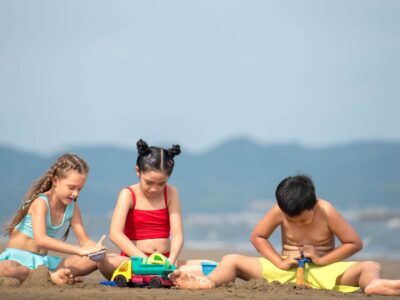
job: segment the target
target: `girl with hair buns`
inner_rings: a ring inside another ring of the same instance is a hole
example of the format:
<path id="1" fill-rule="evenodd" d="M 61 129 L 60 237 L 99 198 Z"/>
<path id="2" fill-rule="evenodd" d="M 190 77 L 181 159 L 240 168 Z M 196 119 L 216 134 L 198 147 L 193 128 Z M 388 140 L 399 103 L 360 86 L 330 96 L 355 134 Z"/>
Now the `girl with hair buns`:
<path id="1" fill-rule="evenodd" d="M 183 231 L 181 210 L 178 190 L 173 185 L 166 185 L 173 170 L 175 162 L 173 158 L 181 153 L 180 145 L 174 145 L 169 149 L 150 146 L 141 139 L 137 142 L 138 155 L 136 163 L 136 172 L 139 182 L 123 189 L 119 194 L 111 222 L 109 235 L 110 239 L 118 248 L 122 250 L 121 255 L 109 256 L 101 262 L 99 267 L 105 277 L 110 278 L 114 270 L 124 261 L 129 260 L 130 256 L 146 257 L 156 252 L 161 253 L 168 258 L 172 264 L 176 264 L 183 245 Z"/>
<path id="2" fill-rule="evenodd" d="M 106 249 L 102 244 L 106 236 L 102 237 L 98 243 L 90 240 L 83 226 L 79 207 L 76 202 L 79 194 L 85 183 L 89 168 L 85 161 L 76 155 L 66 154 L 57 159 L 46 174 L 33 183 L 27 193 L 21 206 L 6 229 L 9 237 L 7 248 L 0 255 L 0 276 L 13 277 L 22 282 L 27 278 L 31 270 L 43 265 L 49 269 L 51 280 L 57 284 L 73 283 L 82 281 L 82 276 L 86 275 L 97 269 L 97 263 L 87 256 Z M 71 227 L 78 241 L 79 246 L 74 245 L 64 242 Z M 62 241 L 55 239 L 56 234 L 67 221 L 69 225 Z M 49 250 L 73 255 L 62 259 L 57 256 L 48 255 Z"/>

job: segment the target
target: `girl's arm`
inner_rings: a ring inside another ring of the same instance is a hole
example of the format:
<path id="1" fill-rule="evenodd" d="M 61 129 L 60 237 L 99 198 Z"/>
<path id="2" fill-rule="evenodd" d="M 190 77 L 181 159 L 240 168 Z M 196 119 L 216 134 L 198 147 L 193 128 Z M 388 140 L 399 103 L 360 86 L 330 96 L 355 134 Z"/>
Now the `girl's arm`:
<path id="1" fill-rule="evenodd" d="M 172 237 L 171 242 L 170 256 L 169 259 L 172 264 L 175 264 L 180 253 L 182 249 L 184 241 L 183 231 L 182 216 L 180 205 L 179 195 L 176 187 L 168 186 L 168 194 L 169 204 L 168 202 L 169 217 L 171 229 L 171 233 Z"/>
<path id="2" fill-rule="evenodd" d="M 110 226 L 109 238 L 116 246 L 130 256 L 134 256 L 147 257 L 141 250 L 139 250 L 123 232 L 127 215 L 129 210 L 132 206 L 132 196 L 128 189 L 123 189 L 120 193 L 118 197 L 117 202 L 113 214 Z"/>
<path id="3" fill-rule="evenodd" d="M 313 261 L 313 263 L 320 265 L 325 265 L 340 261 L 345 259 L 362 249 L 362 242 L 360 238 L 356 232 L 352 227 L 332 205 L 328 201 L 323 201 L 323 205 L 322 207 L 328 221 L 328 225 L 329 229 L 333 234 L 337 236 L 341 243 L 341 245 L 337 247 L 323 256 L 319 257 L 311 246 L 308 250 L 305 244 L 304 251 L 304 256 L 309 256 Z"/>
<path id="4" fill-rule="evenodd" d="M 37 200 L 37 197 L 32 204 L 29 210 L 32 218 L 32 228 L 35 242 L 38 247 L 46 249 L 63 253 L 70 254 L 80 255 L 80 248 L 71 244 L 60 241 L 51 237 L 47 236 L 46 229 L 46 217 L 48 208 L 44 200 Z"/>
<path id="5" fill-rule="evenodd" d="M 275 204 L 264 216 L 254 229 L 251 234 L 250 239 L 253 244 L 259 253 L 264 257 L 270 261 L 279 268 L 284 269 L 289 269 L 293 265 L 294 265 L 298 262 L 293 259 L 286 260 L 282 259 L 281 255 L 276 251 L 272 245 L 268 240 L 270 236 L 283 221 L 283 214 L 279 207 Z"/>
<path id="6" fill-rule="evenodd" d="M 80 210 L 77 204 L 75 202 L 73 216 L 71 220 L 71 227 L 77 239 L 79 244 L 81 247 L 88 246 L 94 246 L 95 242 L 91 240 L 90 239 L 87 234 L 82 222 L 82 219 Z"/>
<path id="7" fill-rule="evenodd" d="M 89 252 L 91 253 L 99 251 L 105 249 L 105 248 L 102 244 L 105 238 L 103 235 L 99 242 L 95 242 L 89 238 L 84 227 L 81 214 L 80 209 L 77 203 L 75 203 L 74 208 L 73 216 L 71 220 L 71 227 L 76 237 L 81 248 L 83 248 Z"/>

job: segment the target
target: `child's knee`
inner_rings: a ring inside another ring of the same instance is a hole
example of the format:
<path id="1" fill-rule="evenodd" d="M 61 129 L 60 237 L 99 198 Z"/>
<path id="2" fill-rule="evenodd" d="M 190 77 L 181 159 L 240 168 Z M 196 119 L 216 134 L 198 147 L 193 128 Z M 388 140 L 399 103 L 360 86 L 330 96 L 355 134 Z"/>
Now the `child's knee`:
<path id="1" fill-rule="evenodd" d="M 117 255 L 110 254 L 105 257 L 105 258 L 98 262 L 98 268 L 103 275 L 108 278 L 108 277 L 112 278 L 111 277 L 113 273 L 120 265 L 123 261 L 128 261 L 131 259 L 128 257 L 124 257 Z"/>
<path id="2" fill-rule="evenodd" d="M 15 268 L 21 266 L 18 262 L 10 260 L 6 260 L 2 262 L 2 265 L 3 267 L 8 269 L 9 268 Z"/>
<path id="3" fill-rule="evenodd" d="M 9 260 L 3 261 L 3 265 L 2 263 L 3 268 L 7 271 L 11 271 L 17 269 L 24 271 L 26 271 L 26 273 L 29 273 L 30 269 L 27 267 L 26 267 L 15 261 Z"/>
<path id="4" fill-rule="evenodd" d="M 361 268 L 366 271 L 372 271 L 379 272 L 381 271 L 381 267 L 380 263 L 373 261 L 365 261 L 361 263 Z"/>
<path id="5" fill-rule="evenodd" d="M 229 254 L 224 256 L 223 255 L 221 262 L 221 263 L 225 263 L 234 264 L 238 262 L 242 256 L 238 254 Z"/>
<path id="6" fill-rule="evenodd" d="M 22 281 L 29 275 L 30 269 L 26 267 L 15 261 L 9 260 L 7 260 L 2 262 L 0 272 L 0 276 L 13 277 L 17 274 L 17 278 Z"/>

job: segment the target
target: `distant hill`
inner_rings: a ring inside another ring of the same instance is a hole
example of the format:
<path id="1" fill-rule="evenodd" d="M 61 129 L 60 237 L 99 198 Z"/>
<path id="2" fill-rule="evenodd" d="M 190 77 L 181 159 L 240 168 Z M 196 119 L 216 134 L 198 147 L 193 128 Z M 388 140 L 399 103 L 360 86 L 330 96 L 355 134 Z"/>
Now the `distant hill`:
<path id="1" fill-rule="evenodd" d="M 176 158 L 176 168 L 171 178 L 171 183 L 177 186 L 180 192 L 184 212 L 238 211 L 246 208 L 250 202 L 259 199 L 274 199 L 275 186 L 286 176 L 301 173 L 305 173 L 311 175 L 316 185 L 318 195 L 333 202 L 341 208 L 355 208 L 384 206 L 400 208 L 400 143 L 369 142 L 348 144 L 339 146 L 322 148 L 307 148 L 295 144 L 267 145 L 260 145 L 245 139 L 237 139 L 225 143 L 207 152 L 197 155 L 185 152 Z M 136 149 L 124 149 L 100 146 L 71 149 L 70 152 L 77 153 L 89 162 L 91 170 L 87 184 L 79 199 L 80 206 L 85 214 L 107 214 L 113 209 L 116 198 L 121 188 L 136 181 L 135 169 Z M 20 204 L 22 198 L 32 180 L 43 174 L 58 155 L 44 157 L 5 146 L 0 146 L 0 181 L 1 201 L 0 220 L 9 219 Z"/>

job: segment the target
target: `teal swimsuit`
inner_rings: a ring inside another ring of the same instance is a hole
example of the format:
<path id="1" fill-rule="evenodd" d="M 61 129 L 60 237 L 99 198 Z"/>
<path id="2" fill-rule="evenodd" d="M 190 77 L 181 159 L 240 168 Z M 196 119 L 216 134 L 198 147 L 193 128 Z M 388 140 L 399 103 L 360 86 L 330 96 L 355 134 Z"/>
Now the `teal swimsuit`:
<path id="1" fill-rule="evenodd" d="M 12 248 L 6 248 L 3 253 L 0 254 L 0 261 L 11 260 L 15 261 L 31 269 L 35 269 L 42 265 L 46 266 L 49 270 L 54 271 L 57 267 L 61 261 L 61 258 L 57 256 L 46 255 L 42 255 L 18 249 Z M 39 198 L 45 201 L 48 208 L 46 219 L 46 234 L 51 237 L 55 238 L 56 235 L 62 226 L 67 222 L 69 222 L 73 215 L 74 206 L 75 202 L 73 202 L 66 207 L 62 222 L 58 226 L 53 226 L 51 223 L 50 209 L 48 201 L 47 196 L 43 194 L 39 194 Z M 26 214 L 19 224 L 14 228 L 33 239 L 34 237 L 32 227 L 32 219 L 30 214 Z"/>

